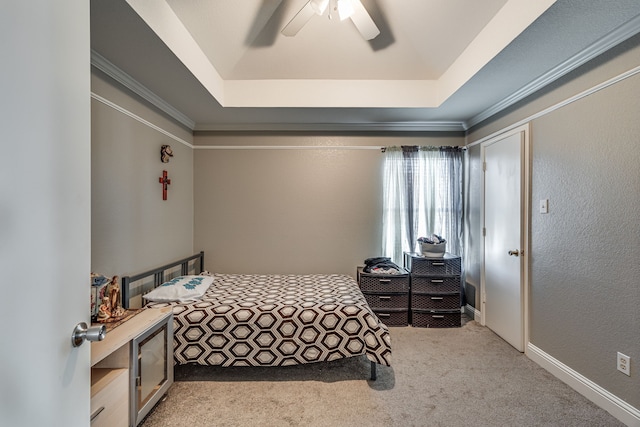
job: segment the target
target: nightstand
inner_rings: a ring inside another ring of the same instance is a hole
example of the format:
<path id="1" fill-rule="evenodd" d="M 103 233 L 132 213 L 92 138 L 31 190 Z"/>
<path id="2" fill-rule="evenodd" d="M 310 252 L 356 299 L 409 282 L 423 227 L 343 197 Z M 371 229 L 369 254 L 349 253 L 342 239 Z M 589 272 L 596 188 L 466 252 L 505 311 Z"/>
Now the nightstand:
<path id="1" fill-rule="evenodd" d="M 136 426 L 166 392 L 173 382 L 173 315 L 170 307 L 160 309 L 144 309 L 127 320 L 109 330 L 103 341 L 91 342 L 91 427 L 101 427 Z"/>

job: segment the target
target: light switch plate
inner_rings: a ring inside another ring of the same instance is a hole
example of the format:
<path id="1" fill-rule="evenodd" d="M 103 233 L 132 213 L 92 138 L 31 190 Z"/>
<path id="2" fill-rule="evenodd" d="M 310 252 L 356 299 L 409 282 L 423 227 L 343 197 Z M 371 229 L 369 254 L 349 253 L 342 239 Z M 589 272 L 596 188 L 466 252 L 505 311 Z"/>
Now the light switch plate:
<path id="1" fill-rule="evenodd" d="M 541 214 L 547 214 L 548 212 L 549 200 L 547 199 L 541 199 L 540 201 L 539 210 Z"/>

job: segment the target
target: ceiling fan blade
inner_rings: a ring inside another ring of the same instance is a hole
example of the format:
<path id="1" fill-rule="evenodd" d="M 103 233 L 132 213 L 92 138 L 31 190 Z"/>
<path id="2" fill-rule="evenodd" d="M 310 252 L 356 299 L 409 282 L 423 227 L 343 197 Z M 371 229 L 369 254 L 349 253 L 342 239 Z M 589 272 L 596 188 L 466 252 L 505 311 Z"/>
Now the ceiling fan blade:
<path id="1" fill-rule="evenodd" d="M 350 0 L 353 6 L 354 12 L 351 17 L 352 22 L 353 22 L 365 40 L 372 40 L 380 34 L 380 31 L 371 17 L 365 8 L 359 0 Z"/>
<path id="2" fill-rule="evenodd" d="M 309 1 L 304 6 L 283 29 L 281 32 L 283 35 L 291 37 L 296 35 L 300 30 L 311 18 L 315 13 Z"/>

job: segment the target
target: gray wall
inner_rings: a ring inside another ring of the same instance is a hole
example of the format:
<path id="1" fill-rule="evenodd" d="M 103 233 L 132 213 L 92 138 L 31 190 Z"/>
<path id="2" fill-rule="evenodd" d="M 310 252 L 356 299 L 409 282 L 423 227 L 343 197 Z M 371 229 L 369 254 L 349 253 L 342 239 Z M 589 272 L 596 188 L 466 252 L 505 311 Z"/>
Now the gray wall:
<path id="1" fill-rule="evenodd" d="M 93 98 L 91 105 L 92 127 L 91 149 L 92 225 L 92 271 L 111 276 L 137 273 L 189 255 L 193 252 L 193 149 L 121 111 Z M 94 70 L 92 76 L 92 93 L 102 97 L 191 145 L 192 134 L 114 84 L 98 71 Z M 168 200 L 162 201 L 162 187 L 158 179 L 166 169 L 171 180 L 168 192 Z M 160 158 L 160 147 L 164 144 L 170 144 L 175 155 L 168 163 L 161 163 Z"/>
<path id="2" fill-rule="evenodd" d="M 356 269 L 368 257 L 381 255 L 381 240 L 382 196 L 381 192 L 383 155 L 376 149 L 331 149 L 305 148 L 283 149 L 275 146 L 316 146 L 464 145 L 463 135 L 401 134 L 386 136 L 366 135 L 292 134 L 248 134 L 208 133 L 195 135 L 196 146 L 263 146 L 267 149 L 195 149 L 195 247 L 205 251 L 207 268 L 221 272 L 258 273 L 342 273 L 355 275 Z"/>
<path id="3" fill-rule="evenodd" d="M 480 250 L 483 244 L 481 215 L 482 205 L 482 163 L 480 155 L 480 145 L 468 147 L 465 158 L 464 197 L 464 214 L 463 218 L 464 224 L 465 254 L 465 292 L 466 304 L 480 310 L 480 283 L 482 254 Z"/>
<path id="4" fill-rule="evenodd" d="M 638 309 L 640 305 L 640 221 L 640 176 L 638 172 L 640 131 L 640 75 L 636 75 L 532 120 L 532 205 L 531 222 L 530 341 L 537 347 L 635 407 L 640 409 L 640 387 L 637 364 L 640 359 L 640 341 Z M 640 38 L 636 37 L 504 114 L 470 132 L 468 141 L 472 142 L 524 119 L 599 83 L 640 65 Z M 479 257 L 481 246 L 478 230 L 479 198 L 470 194 L 468 210 L 470 214 L 468 281 L 479 283 Z M 478 167 L 480 149 L 469 150 L 471 175 L 470 182 L 477 192 L 481 171 Z M 632 359 L 632 377 L 616 371 L 616 351 L 626 353 Z M 549 215 L 537 214 L 537 200 L 549 198 Z"/>

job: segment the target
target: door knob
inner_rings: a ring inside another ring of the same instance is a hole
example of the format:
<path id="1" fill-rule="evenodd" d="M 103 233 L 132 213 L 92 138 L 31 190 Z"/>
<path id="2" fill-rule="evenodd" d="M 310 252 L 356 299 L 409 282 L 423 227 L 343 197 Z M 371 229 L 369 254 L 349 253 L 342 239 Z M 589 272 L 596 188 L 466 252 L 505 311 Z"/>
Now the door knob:
<path id="1" fill-rule="evenodd" d="M 76 325 L 73 331 L 72 336 L 72 346 L 77 347 L 81 346 L 85 340 L 92 341 L 102 341 L 106 336 L 106 326 L 102 325 L 89 328 L 85 322 L 81 322 Z"/>
<path id="2" fill-rule="evenodd" d="M 514 250 L 509 250 L 508 253 L 511 257 L 512 256 L 518 257 L 520 253 L 518 249 Z"/>

